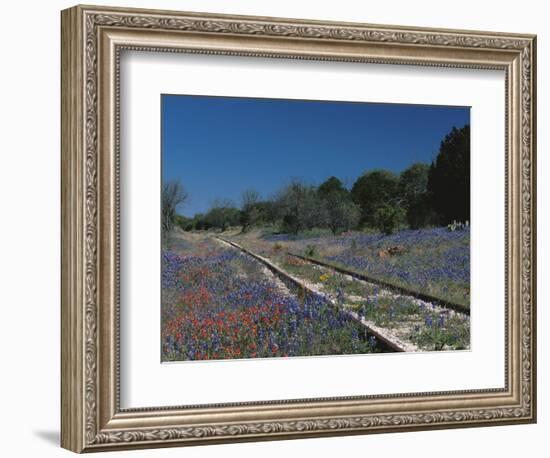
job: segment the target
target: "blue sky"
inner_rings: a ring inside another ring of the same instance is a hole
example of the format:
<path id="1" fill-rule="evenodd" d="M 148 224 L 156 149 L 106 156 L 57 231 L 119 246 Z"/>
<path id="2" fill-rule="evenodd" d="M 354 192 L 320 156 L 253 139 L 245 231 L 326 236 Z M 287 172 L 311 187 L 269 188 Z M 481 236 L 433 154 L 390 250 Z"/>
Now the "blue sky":
<path id="1" fill-rule="evenodd" d="M 318 184 L 334 174 L 350 187 L 358 176 L 371 169 L 384 168 L 399 173 L 415 162 L 431 162 L 437 154 L 441 141 L 454 125 L 458 128 L 470 122 L 470 108 L 458 107 L 271 99 L 218 97 L 175 95 L 162 95 L 162 180 L 180 180 L 190 195 L 188 201 L 177 209 L 179 213 L 188 216 L 207 211 L 215 199 L 229 199 L 239 206 L 240 196 L 245 189 L 254 188 L 265 198 L 293 179 L 301 179 L 312 184 Z"/>

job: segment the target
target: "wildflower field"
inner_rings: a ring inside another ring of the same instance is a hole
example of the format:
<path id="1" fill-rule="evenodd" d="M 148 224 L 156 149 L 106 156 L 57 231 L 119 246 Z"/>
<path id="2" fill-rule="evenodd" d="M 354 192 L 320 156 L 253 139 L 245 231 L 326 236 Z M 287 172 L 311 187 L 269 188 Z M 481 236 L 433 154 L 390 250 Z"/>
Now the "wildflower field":
<path id="1" fill-rule="evenodd" d="M 449 231 L 445 227 L 415 231 L 407 230 L 388 236 L 377 234 L 353 233 L 336 236 L 326 234 L 313 237 L 292 237 L 269 234 L 259 231 L 251 233 L 229 232 L 223 235 L 271 261 L 285 272 L 302 282 L 318 294 L 305 294 L 298 287 L 284 282 L 257 260 L 220 240 L 212 233 L 173 233 L 164 243 L 162 255 L 162 361 L 208 360 L 372 353 L 388 351 L 366 328 L 350 317 L 349 312 L 379 328 L 389 330 L 394 337 L 411 345 L 414 351 L 468 349 L 470 344 L 470 317 L 406 295 L 392 293 L 378 286 L 296 258 L 290 253 L 300 253 L 420 291 L 425 291 L 449 300 L 469 305 L 469 230 Z M 386 255 L 388 247 L 400 246 L 399 254 Z"/>
<path id="2" fill-rule="evenodd" d="M 167 94 L 162 96 L 162 171 L 161 204 L 162 257 L 161 352 L 163 361 L 210 360 L 375 353 L 468 350 L 470 346 L 470 107 Z"/>
<path id="3" fill-rule="evenodd" d="M 232 237 L 249 249 L 271 260 L 288 272 L 334 299 L 342 308 L 351 310 L 371 323 L 390 331 L 393 336 L 414 345 L 416 351 L 462 350 L 470 348 L 470 320 L 468 315 L 441 307 L 436 304 L 419 300 L 409 295 L 393 293 L 375 283 L 360 281 L 351 276 L 304 261 L 290 254 L 294 253 L 321 260 L 331 265 L 342 267 L 349 271 L 361 273 L 410 290 L 431 295 L 469 308 L 470 247 L 469 227 L 456 232 L 443 227 L 418 230 L 405 230 L 389 235 L 354 232 L 335 236 L 331 234 L 305 234 L 294 236 L 267 233 L 259 231 L 254 234 L 237 234 Z M 398 251 L 390 255 L 392 247 L 399 247 Z"/>
<path id="4" fill-rule="evenodd" d="M 371 234 L 356 232 L 347 233 L 337 236 L 328 235 L 310 237 L 266 234 L 257 234 L 257 238 L 240 238 L 258 251 L 268 255 L 277 246 L 281 250 L 309 256 L 387 282 L 456 303 L 469 309 L 470 297 L 470 227 L 455 231 L 451 231 L 446 227 L 433 228 L 414 230 L 403 230 L 391 235 L 376 233 Z M 400 253 L 389 256 L 388 251 L 392 247 L 399 247 Z"/>
<path id="5" fill-rule="evenodd" d="M 162 254 L 162 361 L 171 361 L 325 355 L 364 353 L 381 351 L 377 341 L 347 315 L 327 302 L 322 296 L 305 295 L 283 284 L 256 261 L 210 237 L 176 234 L 165 243 Z"/>

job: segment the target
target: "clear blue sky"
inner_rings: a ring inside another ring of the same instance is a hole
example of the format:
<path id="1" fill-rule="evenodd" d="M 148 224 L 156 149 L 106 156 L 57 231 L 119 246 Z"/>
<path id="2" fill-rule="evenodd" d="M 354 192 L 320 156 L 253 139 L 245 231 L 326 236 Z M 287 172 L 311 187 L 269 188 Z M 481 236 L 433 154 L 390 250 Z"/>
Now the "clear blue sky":
<path id="1" fill-rule="evenodd" d="M 454 125 L 458 128 L 470 122 L 470 108 L 457 107 L 270 99 L 169 95 L 162 95 L 162 168 L 163 180 L 179 179 L 191 196 L 187 203 L 177 209 L 179 213 L 188 216 L 207 211 L 215 199 L 229 199 L 239 206 L 241 192 L 252 187 L 267 197 L 292 179 L 301 179 L 312 184 L 319 184 L 333 174 L 350 187 L 358 176 L 371 169 L 384 168 L 398 173 L 415 162 L 430 163 L 437 154 L 441 141 Z"/>

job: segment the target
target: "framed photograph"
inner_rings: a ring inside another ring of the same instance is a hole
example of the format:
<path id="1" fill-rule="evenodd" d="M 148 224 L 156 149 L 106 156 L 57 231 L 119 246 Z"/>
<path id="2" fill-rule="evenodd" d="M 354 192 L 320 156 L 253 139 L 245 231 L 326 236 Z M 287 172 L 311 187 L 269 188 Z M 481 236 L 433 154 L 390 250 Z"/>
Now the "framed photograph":
<path id="1" fill-rule="evenodd" d="M 62 11 L 62 447 L 78 452 L 525 423 L 536 421 L 536 194 L 535 171 L 536 36 L 527 35 L 100 7 L 78 6 Z"/>

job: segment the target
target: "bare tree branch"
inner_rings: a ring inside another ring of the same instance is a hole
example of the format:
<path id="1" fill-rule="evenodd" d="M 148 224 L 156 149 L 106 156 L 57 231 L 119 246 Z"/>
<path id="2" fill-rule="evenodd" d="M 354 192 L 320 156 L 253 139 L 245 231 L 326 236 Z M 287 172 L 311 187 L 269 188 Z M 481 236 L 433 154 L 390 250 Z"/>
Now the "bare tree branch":
<path id="1" fill-rule="evenodd" d="M 162 225 L 163 231 L 168 232 L 173 228 L 177 207 L 182 204 L 188 199 L 189 195 L 180 182 L 175 180 L 173 181 L 169 181 L 163 184 L 161 205 L 162 207 Z"/>

